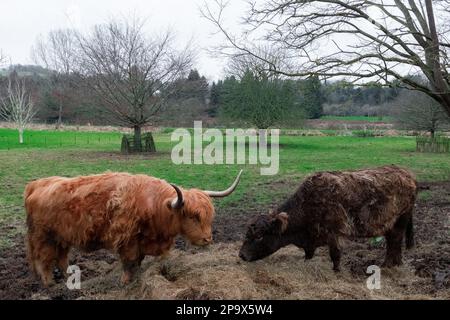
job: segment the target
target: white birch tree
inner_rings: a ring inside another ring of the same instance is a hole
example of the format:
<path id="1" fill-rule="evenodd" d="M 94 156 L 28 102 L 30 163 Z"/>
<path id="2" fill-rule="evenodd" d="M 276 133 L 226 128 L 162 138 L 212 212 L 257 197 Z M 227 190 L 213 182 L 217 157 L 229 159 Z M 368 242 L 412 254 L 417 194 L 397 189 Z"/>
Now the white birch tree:
<path id="1" fill-rule="evenodd" d="M 21 145 L 24 141 L 23 136 L 25 130 L 36 114 L 36 110 L 31 93 L 26 86 L 25 80 L 14 77 L 14 79 L 10 76 L 8 82 L 7 95 L 1 100 L 0 111 L 0 117 L 4 118 L 5 120 L 14 124 L 18 131 L 19 135 L 19 142 Z"/>

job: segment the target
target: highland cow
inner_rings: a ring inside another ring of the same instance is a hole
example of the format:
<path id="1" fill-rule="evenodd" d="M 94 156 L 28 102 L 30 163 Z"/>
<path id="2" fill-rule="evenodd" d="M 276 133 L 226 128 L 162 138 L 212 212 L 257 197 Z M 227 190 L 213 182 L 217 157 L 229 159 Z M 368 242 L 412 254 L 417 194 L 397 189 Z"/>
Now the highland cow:
<path id="1" fill-rule="evenodd" d="M 282 247 L 292 244 L 305 250 L 305 259 L 312 259 L 317 247 L 328 245 L 334 271 L 340 271 L 341 245 L 341 238 L 385 236 L 386 242 L 386 253 L 384 266 L 388 267 L 401 265 L 401 249 L 404 236 L 406 234 L 406 248 L 413 247 L 413 213 L 417 192 L 417 182 L 410 172 L 396 166 L 385 166 L 377 168 L 356 171 L 336 172 L 318 172 L 306 178 L 295 193 L 285 202 L 269 215 L 260 215 L 251 220 L 239 256 L 246 261 L 254 261 L 268 256 Z"/>
<path id="2" fill-rule="evenodd" d="M 76 247 L 88 251 L 104 248 L 118 253 L 123 267 L 121 280 L 124 284 L 128 283 L 146 255 L 158 256 L 165 255 L 173 245 L 175 237 L 180 234 L 189 240 L 192 244 L 202 246 L 211 243 L 212 239 L 211 227 L 214 213 L 211 197 L 223 197 L 232 193 L 239 182 L 241 171 L 231 186 L 226 191 L 205 191 L 197 189 L 186 190 L 156 178 L 144 175 L 133 175 L 126 173 L 109 173 L 71 178 L 51 177 L 30 182 L 26 187 L 24 195 L 28 229 L 27 240 L 27 251 L 29 262 L 32 268 L 40 277 L 45 287 L 53 283 L 53 270 L 58 269 L 63 274 L 68 268 L 68 254 L 71 247 Z"/>

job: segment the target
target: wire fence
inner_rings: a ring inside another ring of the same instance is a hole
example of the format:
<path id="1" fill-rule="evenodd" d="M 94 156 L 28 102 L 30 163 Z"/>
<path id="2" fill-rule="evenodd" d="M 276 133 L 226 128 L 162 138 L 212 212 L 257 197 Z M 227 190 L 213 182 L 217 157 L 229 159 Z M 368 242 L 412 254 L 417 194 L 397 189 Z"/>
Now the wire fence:
<path id="1" fill-rule="evenodd" d="M 25 131 L 24 137 L 24 141 L 21 145 L 19 142 L 19 136 L 10 134 L 4 135 L 0 135 L 0 149 L 4 149 L 8 150 L 20 148 L 54 148 L 77 147 L 92 147 L 114 145 L 120 148 L 122 134 L 118 133 L 102 133 L 70 132 L 57 132 L 53 133 L 33 132 L 29 132 L 28 135 Z"/>
<path id="2" fill-rule="evenodd" d="M 446 153 L 450 152 L 450 138 L 442 137 L 417 137 L 416 140 L 416 151 L 419 152 L 445 153 Z"/>

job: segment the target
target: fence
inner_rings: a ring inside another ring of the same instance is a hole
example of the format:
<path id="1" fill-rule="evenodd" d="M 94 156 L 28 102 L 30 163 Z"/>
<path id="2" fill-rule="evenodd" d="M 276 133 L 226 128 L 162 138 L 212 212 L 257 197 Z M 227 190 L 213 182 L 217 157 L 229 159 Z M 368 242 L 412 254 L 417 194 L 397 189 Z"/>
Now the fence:
<path id="1" fill-rule="evenodd" d="M 416 139 L 416 151 L 419 152 L 443 153 L 447 153 L 450 152 L 450 138 L 444 137 L 436 137 L 432 138 L 428 137 L 419 137 L 419 135 Z"/>
<path id="2" fill-rule="evenodd" d="M 19 144 L 18 134 L 14 132 L 8 132 L 4 134 L 0 133 L 0 149 L 7 150 L 21 148 L 59 148 L 72 147 L 93 148 L 105 146 L 118 147 L 120 143 L 121 133 L 74 132 L 55 132 L 33 131 L 25 131 L 24 140 L 24 144 Z"/>
<path id="3" fill-rule="evenodd" d="M 124 134 L 122 138 L 121 151 L 123 153 L 130 153 L 137 152 L 140 150 L 136 150 L 134 140 L 134 136 L 132 135 L 128 135 Z M 142 151 L 145 152 L 155 152 L 156 150 L 154 140 L 151 132 L 148 132 L 141 135 L 142 147 Z"/>

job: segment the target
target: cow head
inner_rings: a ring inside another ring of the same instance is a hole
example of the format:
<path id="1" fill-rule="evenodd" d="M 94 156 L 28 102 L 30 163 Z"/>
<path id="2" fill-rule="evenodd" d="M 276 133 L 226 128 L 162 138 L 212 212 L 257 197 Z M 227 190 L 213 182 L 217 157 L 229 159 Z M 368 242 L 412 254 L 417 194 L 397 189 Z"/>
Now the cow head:
<path id="1" fill-rule="evenodd" d="M 250 221 L 246 234 L 244 242 L 239 253 L 240 258 L 246 261 L 255 261 L 266 257 L 278 250 L 281 246 L 282 234 L 286 230 L 288 223 L 288 216 L 286 212 L 282 212 L 277 214 L 261 215 L 254 218 Z"/>
<path id="2" fill-rule="evenodd" d="M 232 185 L 227 189 L 223 191 L 211 191 L 195 189 L 183 190 L 172 184 L 177 194 L 177 197 L 171 200 L 169 204 L 170 208 L 180 214 L 180 224 L 181 234 L 187 238 L 192 244 L 202 246 L 209 245 L 212 241 L 212 223 L 214 215 L 214 207 L 211 198 L 214 197 L 223 197 L 227 196 L 233 192 L 239 183 L 242 170 L 241 170 Z"/>

